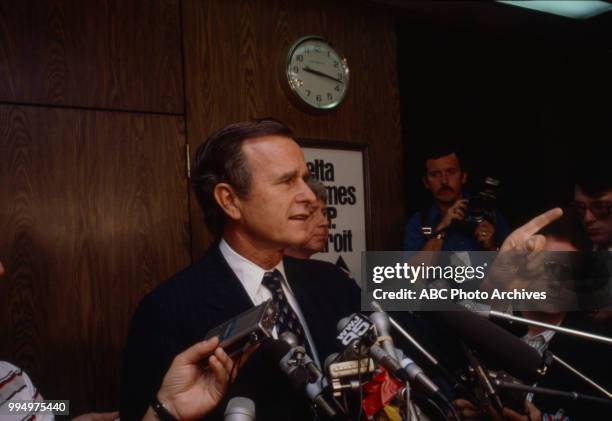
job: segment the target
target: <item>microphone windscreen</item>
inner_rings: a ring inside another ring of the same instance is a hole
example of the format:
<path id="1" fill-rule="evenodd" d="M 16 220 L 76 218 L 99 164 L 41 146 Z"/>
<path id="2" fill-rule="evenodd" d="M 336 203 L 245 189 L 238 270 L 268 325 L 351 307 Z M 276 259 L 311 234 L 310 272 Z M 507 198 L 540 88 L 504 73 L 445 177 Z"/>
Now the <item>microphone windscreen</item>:
<path id="1" fill-rule="evenodd" d="M 235 397 L 230 399 L 227 405 L 224 415 L 224 421 L 255 421 L 255 406 L 254 402 L 250 399 L 242 397 Z"/>
<path id="2" fill-rule="evenodd" d="M 449 311 L 429 312 L 427 316 L 437 323 L 453 332 L 470 347 L 476 350 L 483 359 L 486 365 L 491 368 L 502 369 L 527 383 L 534 383 L 539 377 L 538 369 L 542 366 L 543 358 L 535 349 L 494 323 L 458 306 L 456 311 Z"/>
<path id="3" fill-rule="evenodd" d="M 336 330 L 338 333 L 342 331 L 353 317 L 353 315 L 349 316 L 351 317 L 345 317 L 341 319 L 337 322 L 336 329 Z"/>

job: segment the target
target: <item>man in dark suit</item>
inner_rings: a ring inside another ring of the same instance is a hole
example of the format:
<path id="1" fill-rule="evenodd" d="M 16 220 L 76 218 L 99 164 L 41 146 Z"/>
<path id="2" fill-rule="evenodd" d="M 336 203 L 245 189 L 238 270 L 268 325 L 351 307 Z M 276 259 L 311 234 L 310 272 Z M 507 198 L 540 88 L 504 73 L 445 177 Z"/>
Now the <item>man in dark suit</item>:
<path id="1" fill-rule="evenodd" d="M 193 186 L 209 228 L 218 240 L 203 258 L 158 287 L 142 300 L 133 319 L 126 348 L 121 391 L 121 419 L 140 419 L 156 396 L 164 374 L 175 356 L 204 337 L 209 330 L 257 304 L 271 298 L 286 314 L 285 320 L 280 317 L 274 330 L 275 336 L 286 330 L 293 331 L 318 365 L 325 357 L 335 351 L 336 322 L 359 309 L 359 289 L 341 270 L 328 263 L 283 257 L 283 248 L 305 243 L 310 237 L 309 220 L 317 199 L 306 183 L 309 176 L 302 152 L 286 126 L 275 120 L 263 119 L 230 125 L 212 134 L 196 153 L 192 174 Z M 284 377 L 266 368 L 265 359 L 254 356 L 242 369 L 228 395 L 242 394 L 255 400 L 258 420 L 312 419 L 305 398 L 291 389 Z M 211 418 L 219 417 L 224 406 L 222 402 Z"/>

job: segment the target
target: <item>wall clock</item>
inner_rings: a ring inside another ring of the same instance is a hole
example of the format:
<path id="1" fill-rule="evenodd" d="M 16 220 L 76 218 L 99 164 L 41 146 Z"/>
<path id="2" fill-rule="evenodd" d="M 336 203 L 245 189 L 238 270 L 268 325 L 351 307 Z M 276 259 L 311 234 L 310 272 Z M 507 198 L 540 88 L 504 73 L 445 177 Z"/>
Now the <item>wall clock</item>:
<path id="1" fill-rule="evenodd" d="M 290 93 L 301 103 L 313 109 L 320 110 L 327 110 L 335 108 L 341 103 L 347 94 L 349 82 L 349 69 L 347 61 L 332 44 L 323 37 L 315 36 L 306 36 L 296 41 L 290 48 L 287 56 L 285 76 Z"/>

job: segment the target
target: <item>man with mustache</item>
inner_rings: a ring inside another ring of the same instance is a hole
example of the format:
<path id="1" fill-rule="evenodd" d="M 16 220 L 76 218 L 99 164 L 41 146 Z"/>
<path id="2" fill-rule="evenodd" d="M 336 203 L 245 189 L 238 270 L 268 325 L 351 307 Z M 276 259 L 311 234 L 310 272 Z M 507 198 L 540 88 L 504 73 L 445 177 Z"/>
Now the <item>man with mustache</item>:
<path id="1" fill-rule="evenodd" d="M 452 148 L 445 146 L 441 146 L 429 153 L 425 162 L 425 172 L 423 176 L 423 183 L 426 189 L 431 192 L 434 202 L 429 210 L 415 213 L 409 220 L 405 227 L 404 234 L 404 250 L 409 251 L 471 251 L 475 250 L 488 251 L 494 251 L 497 247 L 502 242 L 509 232 L 506 222 L 496 210 L 494 221 L 484 220 L 476 225 L 472 233 L 468 234 L 462 231 L 453 229 L 454 223 L 465 220 L 468 210 L 468 201 L 462 195 L 462 190 L 467 181 L 468 173 L 462 169 L 458 153 Z M 430 230 L 423 229 L 428 226 Z"/>

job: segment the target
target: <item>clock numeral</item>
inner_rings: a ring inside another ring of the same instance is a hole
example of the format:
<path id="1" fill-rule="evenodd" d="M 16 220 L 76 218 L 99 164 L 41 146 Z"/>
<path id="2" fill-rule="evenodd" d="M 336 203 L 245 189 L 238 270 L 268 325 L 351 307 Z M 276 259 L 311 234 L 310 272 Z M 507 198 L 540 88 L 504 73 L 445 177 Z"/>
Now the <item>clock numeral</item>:
<path id="1" fill-rule="evenodd" d="M 336 85 L 334 89 L 335 90 L 338 92 L 340 92 L 340 86 L 338 85 Z"/>
<path id="2" fill-rule="evenodd" d="M 321 47 L 318 45 L 317 45 L 314 47 L 314 51 L 318 53 L 322 52 L 321 51 Z"/>
<path id="3" fill-rule="evenodd" d="M 328 100 L 332 100 L 333 98 L 332 94 L 328 92 L 327 94 L 327 98 Z"/>
<path id="4" fill-rule="evenodd" d="M 343 78 L 343 73 L 337 73 L 337 78 L 342 80 Z"/>
<path id="5" fill-rule="evenodd" d="M 339 67 L 339 62 L 338 61 L 334 61 L 334 67 L 337 68 Z"/>
<path id="6" fill-rule="evenodd" d="M 303 55 L 297 55 L 296 58 L 297 61 L 299 62 L 303 62 Z"/>
<path id="7" fill-rule="evenodd" d="M 322 99 L 321 95 L 317 95 L 316 97 L 316 101 L 319 102 L 323 101 L 322 100 Z"/>
<path id="8" fill-rule="evenodd" d="M 294 73 L 299 73 L 299 67 L 297 66 L 293 66 L 293 69 Z"/>
<path id="9" fill-rule="evenodd" d="M 307 89 L 306 91 L 306 95 L 308 98 L 311 94 L 311 90 Z"/>

